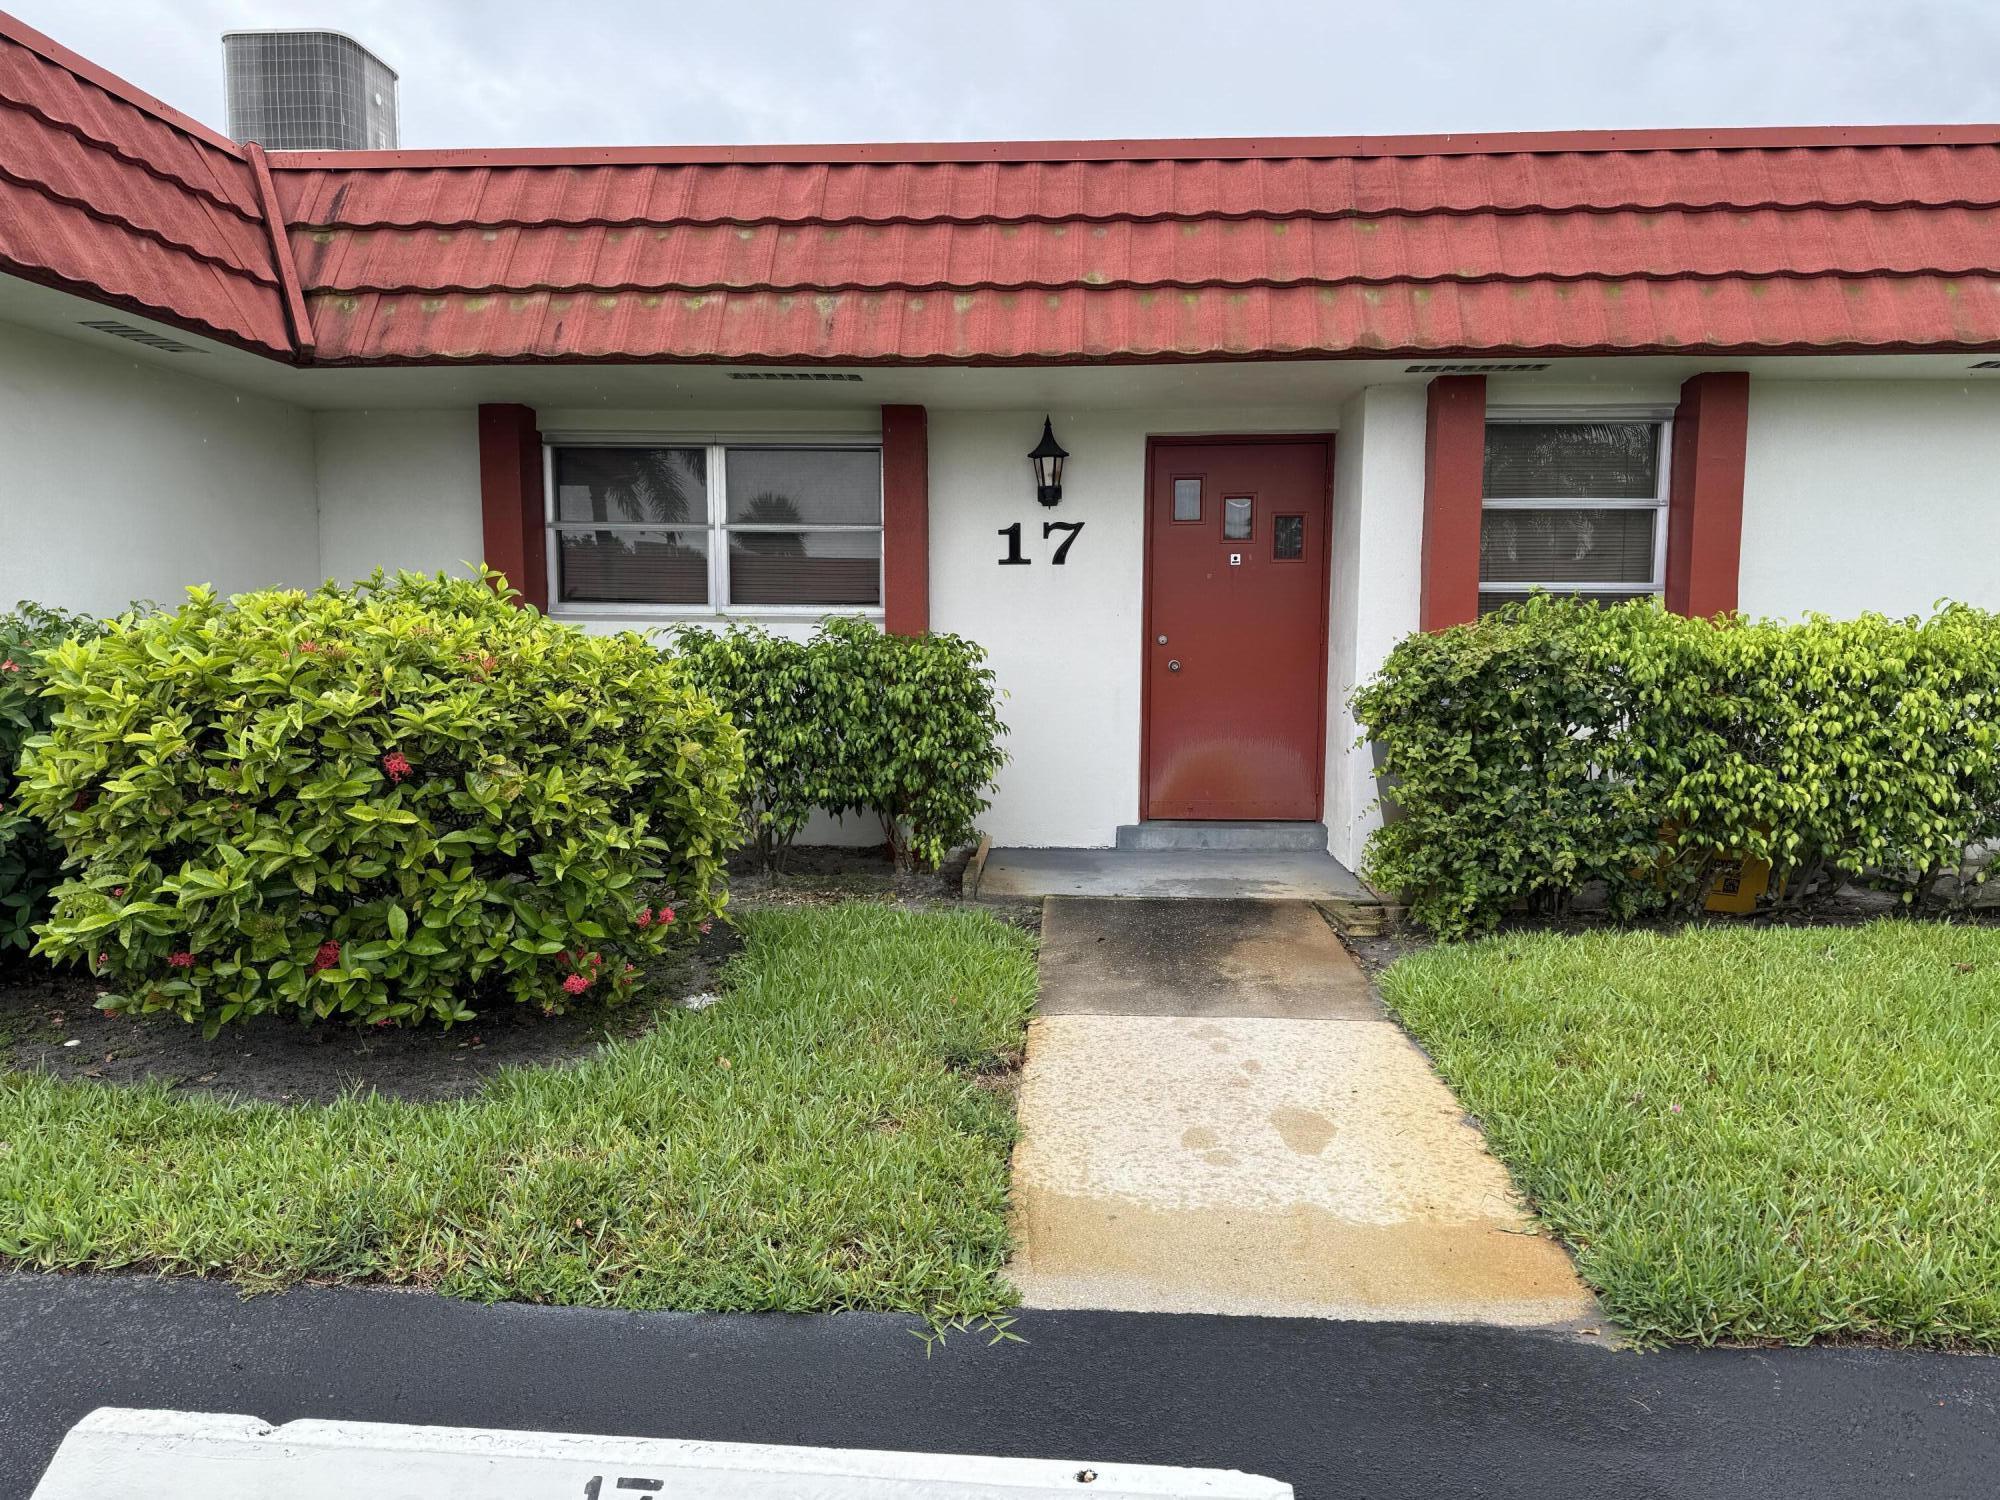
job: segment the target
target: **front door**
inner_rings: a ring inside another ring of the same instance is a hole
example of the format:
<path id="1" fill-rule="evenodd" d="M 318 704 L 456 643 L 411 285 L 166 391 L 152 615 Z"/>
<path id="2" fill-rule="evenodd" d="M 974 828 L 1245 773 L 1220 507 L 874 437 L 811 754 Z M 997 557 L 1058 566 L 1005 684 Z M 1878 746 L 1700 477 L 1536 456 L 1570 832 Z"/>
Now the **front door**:
<path id="1" fill-rule="evenodd" d="M 1149 447 L 1143 816 L 1148 819 L 1317 820 L 1322 814 L 1324 711 L 1328 598 L 1330 440 L 1155 440 Z"/>

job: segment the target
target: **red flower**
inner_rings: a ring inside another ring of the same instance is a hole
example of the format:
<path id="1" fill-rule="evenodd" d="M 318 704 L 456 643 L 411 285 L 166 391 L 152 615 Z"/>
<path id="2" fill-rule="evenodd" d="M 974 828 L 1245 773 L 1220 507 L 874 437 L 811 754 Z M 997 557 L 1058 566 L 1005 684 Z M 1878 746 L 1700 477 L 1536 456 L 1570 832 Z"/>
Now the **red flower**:
<path id="1" fill-rule="evenodd" d="M 663 906 L 658 910 L 657 919 L 661 925 L 670 925 L 676 920 L 674 908 Z"/>
<path id="2" fill-rule="evenodd" d="M 309 640 L 301 641 L 298 647 L 300 652 L 309 654 L 316 653 L 320 648 L 316 642 Z"/>
<path id="3" fill-rule="evenodd" d="M 636 917 L 636 925 L 642 929 L 649 928 L 654 920 L 650 909 L 642 906 L 639 910 Z"/>
<path id="4" fill-rule="evenodd" d="M 336 966 L 341 962 L 341 944 L 336 941 L 330 940 L 323 943 L 317 951 L 311 965 L 312 972 L 318 972 Z"/>
<path id="5" fill-rule="evenodd" d="M 182 969 L 191 968 L 194 963 L 194 957 L 192 953 L 184 950 L 171 953 L 167 960 L 169 966 Z"/>
<path id="6" fill-rule="evenodd" d="M 399 782 L 412 773 L 411 762 L 399 751 L 393 750 L 382 757 L 381 763 L 385 772 L 393 782 Z"/>
<path id="7" fill-rule="evenodd" d="M 568 994 L 575 995 L 583 993 L 590 986 L 590 979 L 580 973 L 573 973 L 563 980 L 562 987 Z"/>

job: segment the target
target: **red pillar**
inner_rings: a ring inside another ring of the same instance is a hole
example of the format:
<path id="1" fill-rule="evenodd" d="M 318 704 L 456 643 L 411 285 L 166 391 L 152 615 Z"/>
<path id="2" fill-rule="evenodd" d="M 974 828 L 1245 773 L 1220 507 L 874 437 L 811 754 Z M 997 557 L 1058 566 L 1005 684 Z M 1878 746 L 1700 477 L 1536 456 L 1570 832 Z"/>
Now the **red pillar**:
<path id="1" fill-rule="evenodd" d="M 929 523 L 927 421 L 926 407 L 915 405 L 884 405 L 881 409 L 883 446 L 885 630 L 898 634 L 922 634 L 929 629 L 928 596 Z"/>
<path id="2" fill-rule="evenodd" d="M 545 610 L 549 603 L 543 487 L 542 445 L 535 410 L 522 404 L 481 404 L 477 410 L 485 563 L 504 574 L 526 603 Z"/>
<path id="3" fill-rule="evenodd" d="M 1711 616 L 1737 608 L 1747 427 L 1748 375 L 1741 372 L 1706 372 L 1690 378 L 1682 386 L 1674 424 L 1664 599 L 1669 610 L 1688 616 Z"/>
<path id="4" fill-rule="evenodd" d="M 1432 379 L 1428 389 L 1420 624 L 1428 632 L 1476 620 L 1482 509 L 1486 402 L 1486 385 L 1484 376 L 1445 376 Z"/>

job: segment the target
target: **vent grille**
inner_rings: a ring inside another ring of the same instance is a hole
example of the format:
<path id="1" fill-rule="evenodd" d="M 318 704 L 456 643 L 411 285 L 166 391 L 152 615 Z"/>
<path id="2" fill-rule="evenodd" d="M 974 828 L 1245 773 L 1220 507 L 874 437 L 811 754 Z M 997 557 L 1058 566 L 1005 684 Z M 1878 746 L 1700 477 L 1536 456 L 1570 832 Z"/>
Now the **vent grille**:
<path id="1" fill-rule="evenodd" d="M 1458 375 L 1501 373 L 1530 373 L 1546 371 L 1551 367 L 1549 362 L 1516 362 L 1512 363 L 1482 363 L 1474 364 L 1452 363 L 1414 364 L 1406 367 L 1405 374 Z"/>
<path id="2" fill-rule="evenodd" d="M 99 332 L 145 345 L 158 351 L 175 354 L 193 354 L 203 352 L 196 347 L 148 330 L 115 320 L 84 320 L 79 325 Z"/>
<path id="3" fill-rule="evenodd" d="M 742 381 L 806 381 L 829 382 L 861 382 L 864 377 L 859 374 L 842 372 L 798 371 L 745 371 L 729 373 L 728 379 Z"/>

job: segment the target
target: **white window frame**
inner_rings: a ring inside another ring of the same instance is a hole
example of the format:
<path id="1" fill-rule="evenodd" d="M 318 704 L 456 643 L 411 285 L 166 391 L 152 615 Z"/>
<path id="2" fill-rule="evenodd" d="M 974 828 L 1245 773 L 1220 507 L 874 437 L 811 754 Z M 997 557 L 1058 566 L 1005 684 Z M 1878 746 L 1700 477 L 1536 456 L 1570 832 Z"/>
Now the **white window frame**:
<path id="1" fill-rule="evenodd" d="M 886 602 L 886 498 L 882 486 L 882 439 L 880 433 L 645 433 L 544 433 L 543 438 L 544 525 L 548 595 L 551 615 L 579 619 L 628 619 L 693 620 L 722 618 L 815 620 L 834 615 L 881 620 L 885 605 L 730 604 L 729 537 L 731 532 L 872 532 L 883 537 L 882 555 L 878 560 L 878 599 Z M 698 448 L 706 451 L 705 471 L 708 512 L 705 523 L 644 527 L 618 522 L 612 529 L 705 530 L 708 543 L 708 601 L 707 605 L 565 600 L 561 593 L 561 562 L 558 535 L 562 529 L 595 529 L 588 523 L 557 521 L 556 451 L 581 448 Z M 874 524 L 772 524 L 728 522 L 726 454 L 732 448 L 872 451 L 878 458 L 878 521 Z"/>
<path id="2" fill-rule="evenodd" d="M 1528 497 L 1486 498 L 1483 493 L 1483 452 L 1481 516 L 1482 538 L 1485 513 L 1489 510 L 1655 510 L 1653 572 L 1649 583 L 1574 581 L 1487 582 L 1482 576 L 1477 585 L 1478 594 L 1525 598 L 1537 589 L 1552 593 L 1664 597 L 1674 415 L 1672 407 L 1587 405 L 1583 406 L 1532 406 L 1489 408 L 1485 418 L 1488 425 L 1556 425 L 1580 423 L 1646 423 L 1659 427 L 1656 495 L 1650 498 L 1626 498 Z"/>

